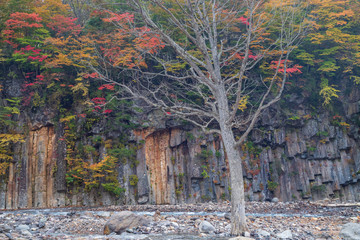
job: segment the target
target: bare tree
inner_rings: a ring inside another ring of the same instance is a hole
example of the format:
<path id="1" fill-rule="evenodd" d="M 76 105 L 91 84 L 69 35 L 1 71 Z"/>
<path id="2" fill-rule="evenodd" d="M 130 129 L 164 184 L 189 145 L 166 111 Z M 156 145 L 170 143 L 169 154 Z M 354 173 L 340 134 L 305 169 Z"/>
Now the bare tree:
<path id="1" fill-rule="evenodd" d="M 92 4 L 89 3 L 92 1 L 88 0 L 64 0 L 62 1 L 64 4 L 68 4 L 73 12 L 74 15 L 77 19 L 77 23 L 83 26 L 85 23 L 89 18 L 91 11 L 92 10 L 88 7 Z"/>
<path id="2" fill-rule="evenodd" d="M 141 18 L 146 28 L 146 33 L 151 34 L 162 43 L 152 49 L 144 49 L 137 58 L 146 59 L 147 67 L 136 65 L 131 68 L 131 81 L 124 80 L 124 71 L 130 71 L 119 64 L 110 63 L 122 70 L 117 77 L 110 71 L 105 57 L 94 69 L 103 80 L 121 86 L 123 96 L 140 99 L 150 105 L 163 110 L 167 114 L 184 119 L 199 127 L 206 132 L 218 133 L 222 137 L 230 167 L 231 189 L 231 209 L 232 235 L 239 235 L 247 229 L 245 211 L 243 172 L 238 146 L 244 142 L 263 111 L 281 98 L 289 72 L 296 72 L 296 67 L 289 66 L 289 55 L 298 44 L 304 32 L 304 13 L 299 5 L 291 1 L 235 0 L 129 0 L 128 4 L 132 7 L 136 16 Z M 144 36 L 144 29 L 135 27 L 138 39 Z M 129 20 L 128 26 L 132 26 L 137 24 Z M 259 63 L 263 67 L 260 72 Z"/>

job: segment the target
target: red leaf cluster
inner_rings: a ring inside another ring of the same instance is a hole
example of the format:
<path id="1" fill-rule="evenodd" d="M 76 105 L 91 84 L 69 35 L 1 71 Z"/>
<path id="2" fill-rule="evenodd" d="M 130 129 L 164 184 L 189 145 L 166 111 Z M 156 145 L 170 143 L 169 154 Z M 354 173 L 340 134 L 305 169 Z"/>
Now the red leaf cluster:
<path id="1" fill-rule="evenodd" d="M 84 73 L 83 78 L 87 79 L 88 78 L 99 78 L 99 74 L 95 72 L 90 74 L 85 74 Z"/>
<path id="2" fill-rule="evenodd" d="M 75 25 L 75 21 L 78 19 L 76 18 L 74 18 L 66 17 L 62 15 L 56 15 L 50 19 L 53 20 L 49 23 L 47 25 L 49 28 L 55 31 L 57 35 L 61 35 L 65 33 L 69 34 L 78 35 L 81 31 L 81 26 L 76 24 Z"/>
<path id="3" fill-rule="evenodd" d="M 95 97 L 97 98 L 93 98 L 91 101 L 95 104 L 105 104 L 106 103 L 106 99 L 105 98 Z"/>
<path id="4" fill-rule="evenodd" d="M 129 13 L 118 14 L 113 12 L 108 11 L 104 11 L 110 15 L 110 17 L 108 18 L 103 18 L 103 21 L 106 22 L 110 22 L 127 23 L 133 23 L 134 19 L 134 15 Z"/>
<path id="5" fill-rule="evenodd" d="M 105 84 L 101 86 L 97 89 L 102 90 L 106 89 L 109 90 L 115 90 L 114 85 L 112 84 Z"/>
<path id="6" fill-rule="evenodd" d="M 239 20 L 242 24 L 249 25 L 248 18 L 246 18 L 242 16 L 243 17 L 241 17 L 236 20 Z"/>
<path id="7" fill-rule="evenodd" d="M 302 66 L 296 64 L 291 67 L 287 67 L 285 72 L 291 76 L 291 74 L 298 74 L 302 73 L 300 69 Z M 280 73 L 284 73 L 285 69 L 285 60 L 281 60 L 280 63 L 278 72 Z M 277 69 L 277 67 L 279 63 L 279 61 L 271 61 L 270 67 L 273 69 Z M 289 63 L 290 63 L 290 61 L 286 61 Z"/>
<path id="8" fill-rule="evenodd" d="M 105 114 L 107 114 L 112 112 L 114 110 L 108 109 L 107 109 L 102 112 Z"/>
<path id="9" fill-rule="evenodd" d="M 42 20 L 42 19 L 38 14 L 34 13 L 29 13 L 15 12 L 10 15 L 10 19 L 5 22 L 5 24 L 8 28 L 15 29 L 27 27 L 28 28 L 33 28 L 31 27 L 40 28 L 44 26 L 40 23 Z"/>

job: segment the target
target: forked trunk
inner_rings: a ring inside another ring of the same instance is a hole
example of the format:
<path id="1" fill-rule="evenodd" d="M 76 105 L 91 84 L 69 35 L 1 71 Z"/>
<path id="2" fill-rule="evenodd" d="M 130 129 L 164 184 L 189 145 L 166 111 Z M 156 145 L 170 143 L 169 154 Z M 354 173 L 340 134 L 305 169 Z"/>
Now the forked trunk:
<path id="1" fill-rule="evenodd" d="M 239 150 L 235 146 L 235 142 L 232 130 L 226 127 L 221 128 L 223 142 L 224 142 L 230 169 L 231 191 L 231 234 L 236 236 L 241 235 L 247 230 L 247 226 L 246 222 L 245 211 L 244 185 L 243 180 L 242 163 L 240 157 Z"/>

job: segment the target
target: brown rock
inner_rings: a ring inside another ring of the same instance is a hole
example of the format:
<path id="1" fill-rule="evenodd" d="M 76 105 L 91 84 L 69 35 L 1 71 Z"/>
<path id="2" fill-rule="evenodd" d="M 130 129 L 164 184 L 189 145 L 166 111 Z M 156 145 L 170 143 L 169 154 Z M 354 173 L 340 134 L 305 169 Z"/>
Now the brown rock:
<path id="1" fill-rule="evenodd" d="M 104 234 L 107 235 L 113 232 L 120 234 L 129 228 L 133 228 L 146 225 L 149 223 L 149 220 L 141 216 L 139 216 L 129 211 L 124 211 L 113 215 L 108 221 L 105 225 L 104 230 Z"/>

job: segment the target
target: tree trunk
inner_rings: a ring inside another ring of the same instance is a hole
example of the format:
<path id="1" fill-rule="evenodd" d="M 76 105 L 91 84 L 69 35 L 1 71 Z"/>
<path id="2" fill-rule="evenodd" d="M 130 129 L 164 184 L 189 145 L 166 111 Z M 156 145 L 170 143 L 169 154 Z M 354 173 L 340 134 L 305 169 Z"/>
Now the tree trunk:
<path id="1" fill-rule="evenodd" d="M 239 150 L 235 146 L 235 142 L 232 130 L 225 126 L 221 127 L 222 137 L 224 144 L 228 160 L 229 161 L 231 186 L 231 234 L 236 236 L 241 235 L 247 230 L 247 226 L 246 222 L 245 211 L 244 185 L 243 180 L 242 163 L 240 157 Z"/>
<path id="2" fill-rule="evenodd" d="M 240 156 L 239 149 L 237 149 L 234 134 L 231 126 L 227 122 L 230 116 L 229 106 L 228 104 L 227 97 L 224 85 L 219 85 L 217 88 L 216 98 L 217 96 L 219 115 L 219 122 L 222 139 L 224 144 L 227 156 L 229 163 L 230 172 L 231 200 L 231 234 L 237 236 L 242 235 L 247 229 L 246 219 L 245 214 L 245 207 L 244 188 L 242 166 L 242 162 Z"/>

